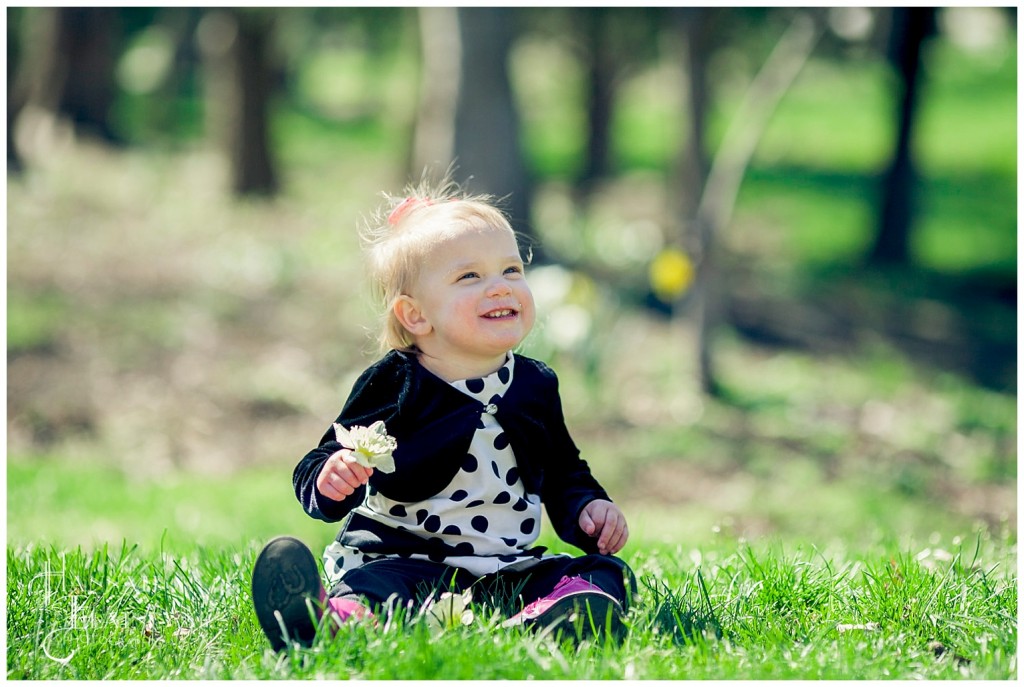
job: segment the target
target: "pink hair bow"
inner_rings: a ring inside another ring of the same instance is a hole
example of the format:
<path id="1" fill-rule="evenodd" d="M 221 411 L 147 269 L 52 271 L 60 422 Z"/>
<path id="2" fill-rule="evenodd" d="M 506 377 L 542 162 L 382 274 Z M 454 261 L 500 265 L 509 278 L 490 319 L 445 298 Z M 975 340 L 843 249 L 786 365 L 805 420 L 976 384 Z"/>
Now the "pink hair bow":
<path id="1" fill-rule="evenodd" d="M 401 203 L 392 210 L 387 219 L 388 223 L 392 225 L 396 225 L 406 213 L 415 207 L 421 204 L 428 206 L 432 205 L 433 201 L 428 198 L 418 198 L 410 196 L 405 198 Z"/>

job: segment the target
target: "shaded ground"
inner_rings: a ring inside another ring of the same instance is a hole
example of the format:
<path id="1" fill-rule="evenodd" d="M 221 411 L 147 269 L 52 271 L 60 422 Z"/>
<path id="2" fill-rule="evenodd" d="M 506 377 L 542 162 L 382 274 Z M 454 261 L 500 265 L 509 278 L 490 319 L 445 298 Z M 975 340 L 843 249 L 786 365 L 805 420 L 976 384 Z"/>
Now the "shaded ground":
<path id="1" fill-rule="evenodd" d="M 733 278 L 729 304 L 729 323 L 749 339 L 760 343 L 824 352 L 852 353 L 877 341 L 884 341 L 920 367 L 955 371 L 981 385 L 1016 394 L 1017 376 L 1017 301 L 1016 282 L 1008 275 L 967 275 L 962 277 L 903 271 L 893 273 L 837 270 L 811 276 L 798 296 L 765 293 L 763 280 Z"/>

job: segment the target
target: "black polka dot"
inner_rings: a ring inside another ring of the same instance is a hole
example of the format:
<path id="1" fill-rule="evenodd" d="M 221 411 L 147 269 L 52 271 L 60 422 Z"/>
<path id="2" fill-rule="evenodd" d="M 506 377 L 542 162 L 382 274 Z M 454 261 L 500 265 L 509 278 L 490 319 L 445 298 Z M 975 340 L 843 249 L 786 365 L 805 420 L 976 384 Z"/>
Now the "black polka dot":
<path id="1" fill-rule="evenodd" d="M 495 476 L 500 478 L 501 476 L 500 471 L 496 462 L 494 461 L 491 462 L 492 470 Z"/>
<path id="2" fill-rule="evenodd" d="M 362 559 L 362 561 L 364 564 L 374 560 L 374 557 L 368 554 L 363 554 Z"/>
<path id="3" fill-rule="evenodd" d="M 446 556 L 440 546 L 444 543 L 440 538 L 432 537 L 428 540 L 429 548 L 428 557 L 431 561 L 438 562 L 443 562 Z"/>
<path id="4" fill-rule="evenodd" d="M 535 522 L 533 518 L 530 518 L 523 521 L 521 525 L 520 530 L 523 534 L 528 534 L 532 532 L 534 528 Z"/>
<path id="5" fill-rule="evenodd" d="M 368 483 L 367 486 L 368 495 L 373 496 L 377 494 L 377 490 L 373 485 Z"/>
<path id="6" fill-rule="evenodd" d="M 510 546 L 514 546 L 517 544 L 517 540 L 513 538 L 505 537 L 501 537 L 501 539 L 506 545 Z"/>
<path id="7" fill-rule="evenodd" d="M 419 509 L 415 515 L 417 524 L 421 526 L 428 515 L 428 511 L 425 509 Z"/>
<path id="8" fill-rule="evenodd" d="M 517 556 L 511 555 L 498 555 L 498 560 L 505 563 L 512 563 L 517 560 Z"/>
<path id="9" fill-rule="evenodd" d="M 508 367 L 504 366 L 498 370 L 498 377 L 502 384 L 507 384 L 510 378 L 511 373 Z"/>
<path id="10" fill-rule="evenodd" d="M 477 378 L 475 379 L 471 379 L 466 381 L 466 386 L 468 390 L 472 393 L 479 393 L 483 391 L 485 387 L 485 383 L 483 379 Z"/>
<path id="11" fill-rule="evenodd" d="M 511 486 L 515 484 L 519 477 L 519 475 L 517 467 L 511 467 L 507 473 L 505 479 L 507 484 Z"/>
<path id="12" fill-rule="evenodd" d="M 485 501 L 483 500 L 479 500 L 479 499 L 471 502 L 466 505 L 466 508 L 472 508 L 477 507 L 481 505 L 484 505 Z"/>
<path id="13" fill-rule="evenodd" d="M 411 557 L 412 553 L 408 551 L 398 551 L 398 556 L 402 558 L 406 558 L 406 559 Z"/>
<path id="14" fill-rule="evenodd" d="M 389 514 L 398 517 L 406 517 L 407 513 L 406 508 L 402 505 L 393 505 L 389 510 Z"/>
<path id="15" fill-rule="evenodd" d="M 520 498 L 512 507 L 514 511 L 521 512 L 527 510 L 529 503 L 524 499 Z"/>
<path id="16" fill-rule="evenodd" d="M 468 492 L 464 490 L 458 490 L 450 495 L 450 500 L 454 502 L 459 502 L 463 500 L 468 496 Z"/>
<path id="17" fill-rule="evenodd" d="M 501 395 L 497 394 L 496 394 L 491 397 L 489 403 L 497 406 L 502 400 L 502 399 Z"/>
<path id="18" fill-rule="evenodd" d="M 500 451 L 505 449 L 509 445 L 509 441 L 506 433 L 502 432 L 495 437 L 493 444 L 495 449 Z"/>
<path id="19" fill-rule="evenodd" d="M 473 472 L 477 470 L 479 465 L 476 457 L 471 454 L 467 454 L 463 460 L 462 465 L 462 469 L 467 472 Z"/>
<path id="20" fill-rule="evenodd" d="M 444 528 L 442 533 L 448 535 L 462 535 L 461 530 L 458 526 L 454 525 L 449 525 Z"/>
<path id="21" fill-rule="evenodd" d="M 471 524 L 474 529 L 481 533 L 486 532 L 489 524 L 487 518 L 483 516 L 476 516 L 471 520 Z"/>
<path id="22" fill-rule="evenodd" d="M 423 524 L 424 529 L 430 532 L 439 532 L 441 525 L 441 521 L 438 515 L 432 515 L 427 517 Z"/>
<path id="23" fill-rule="evenodd" d="M 455 545 L 454 550 L 455 555 L 468 556 L 475 555 L 475 550 L 472 544 L 468 542 L 461 542 Z"/>
<path id="24" fill-rule="evenodd" d="M 508 503 L 512 500 L 512 495 L 506 491 L 502 491 L 494 498 L 493 503 L 496 504 L 503 504 Z"/>

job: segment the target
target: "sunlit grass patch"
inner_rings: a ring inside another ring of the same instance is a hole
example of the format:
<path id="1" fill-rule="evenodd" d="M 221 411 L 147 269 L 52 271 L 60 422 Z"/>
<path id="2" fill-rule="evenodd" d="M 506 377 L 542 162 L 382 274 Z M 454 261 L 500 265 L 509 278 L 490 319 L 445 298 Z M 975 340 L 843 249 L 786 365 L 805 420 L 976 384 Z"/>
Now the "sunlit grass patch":
<path id="1" fill-rule="evenodd" d="M 381 614 L 377 625 L 367 622 L 346 626 L 334 637 L 322 634 L 312 647 L 274 655 L 256 623 L 248 596 L 249 571 L 258 548 L 256 542 L 240 547 L 197 547 L 185 554 L 131 546 L 104 546 L 90 552 L 54 547 L 8 547 L 8 677 L 16 679 L 158 679 L 319 678 L 396 679 L 730 679 L 1012 678 L 1016 671 L 1016 595 L 1015 547 L 981 535 L 977 539 L 912 546 L 883 542 L 856 555 L 849 551 L 783 546 L 779 543 L 708 545 L 691 549 L 649 546 L 631 558 L 639 579 L 639 596 L 627 617 L 632 630 L 620 644 L 589 640 L 577 647 L 571 640 L 554 643 L 541 635 L 501 629 L 493 609 L 473 604 L 474 621 L 438 633 L 415 608 Z"/>

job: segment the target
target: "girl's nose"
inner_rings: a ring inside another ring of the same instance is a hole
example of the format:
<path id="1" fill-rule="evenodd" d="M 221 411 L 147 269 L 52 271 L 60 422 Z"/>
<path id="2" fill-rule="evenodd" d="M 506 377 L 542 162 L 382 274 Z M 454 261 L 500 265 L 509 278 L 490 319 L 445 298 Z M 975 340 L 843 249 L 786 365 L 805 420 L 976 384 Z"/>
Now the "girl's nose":
<path id="1" fill-rule="evenodd" d="M 511 294 L 512 290 L 510 286 L 505 279 L 499 278 L 492 281 L 488 287 L 487 294 L 489 297 L 503 296 Z"/>

